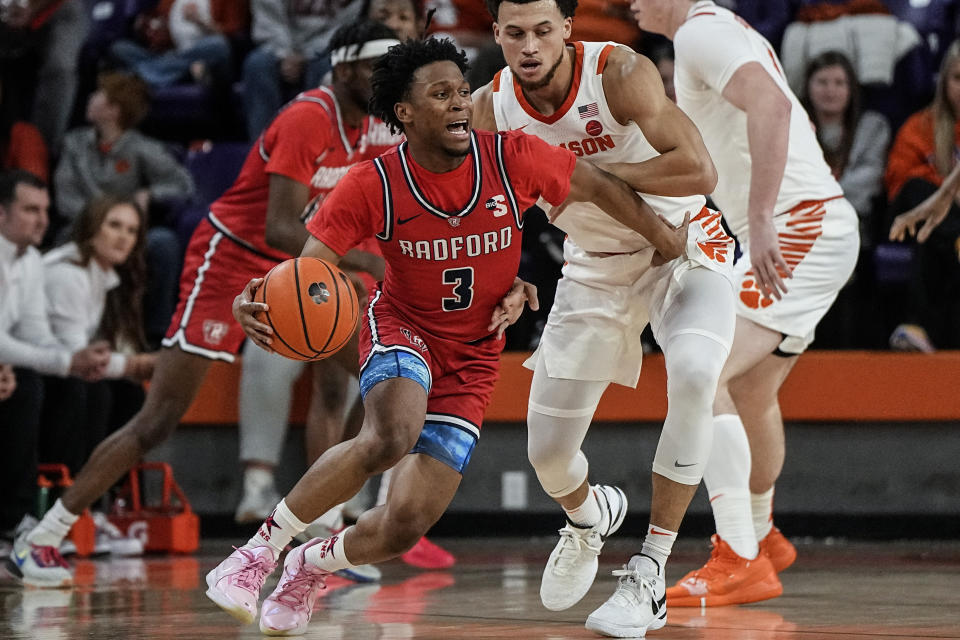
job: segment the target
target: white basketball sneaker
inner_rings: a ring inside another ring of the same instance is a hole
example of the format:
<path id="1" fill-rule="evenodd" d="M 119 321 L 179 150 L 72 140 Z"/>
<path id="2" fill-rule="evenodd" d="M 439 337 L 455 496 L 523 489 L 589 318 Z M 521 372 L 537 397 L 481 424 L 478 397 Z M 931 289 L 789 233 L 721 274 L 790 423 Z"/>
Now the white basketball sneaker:
<path id="1" fill-rule="evenodd" d="M 663 569 L 657 562 L 648 556 L 640 555 L 631 558 L 630 562 L 623 569 L 613 571 L 613 575 L 619 577 L 618 587 L 612 596 L 600 607 L 588 616 L 585 627 L 604 636 L 623 638 L 645 637 L 646 631 L 662 628 L 666 623 L 667 616 L 666 591 Z"/>
<path id="2" fill-rule="evenodd" d="M 568 524 L 559 530 L 560 539 L 550 555 L 543 573 L 540 591 L 541 600 L 545 608 L 554 611 L 565 610 L 580 601 L 591 587 L 598 569 L 598 557 L 605 540 L 621 526 L 627 510 L 627 500 L 623 491 L 615 486 L 597 485 L 591 488 L 595 493 L 601 509 L 601 521 L 591 529 L 581 529 Z"/>

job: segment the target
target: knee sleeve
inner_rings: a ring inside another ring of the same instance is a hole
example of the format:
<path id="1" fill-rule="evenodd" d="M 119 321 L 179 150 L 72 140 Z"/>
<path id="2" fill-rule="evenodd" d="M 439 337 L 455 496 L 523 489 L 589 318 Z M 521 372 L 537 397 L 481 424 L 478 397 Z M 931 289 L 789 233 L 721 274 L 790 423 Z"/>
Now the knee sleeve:
<path id="1" fill-rule="evenodd" d="M 698 333 L 678 333 L 665 347 L 665 358 L 667 371 L 668 409 L 653 465 L 653 471 L 678 483 L 693 485 L 700 483 L 710 452 L 713 435 L 712 408 L 720 373 L 727 356 L 727 348 L 716 340 Z"/>
<path id="2" fill-rule="evenodd" d="M 548 377 L 542 363 L 536 369 L 531 389 L 528 411 L 528 457 L 545 492 L 555 499 L 573 492 L 587 479 L 588 463 L 580 448 L 607 382 L 568 380 Z"/>

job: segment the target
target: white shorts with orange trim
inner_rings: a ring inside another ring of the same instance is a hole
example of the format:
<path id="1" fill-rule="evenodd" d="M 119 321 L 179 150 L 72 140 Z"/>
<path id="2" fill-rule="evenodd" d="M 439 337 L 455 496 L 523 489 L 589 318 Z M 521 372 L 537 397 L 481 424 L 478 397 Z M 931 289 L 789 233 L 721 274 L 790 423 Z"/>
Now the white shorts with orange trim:
<path id="1" fill-rule="evenodd" d="M 780 239 L 781 253 L 792 270 L 792 277 L 784 281 L 788 291 L 780 300 L 763 298 L 757 287 L 750 262 L 748 242 L 741 243 L 742 255 L 734 267 L 737 290 L 737 315 L 779 332 L 785 336 L 778 350 L 786 354 L 801 354 L 813 341 L 816 326 L 826 313 L 851 275 L 856 263 L 860 246 L 857 213 L 845 198 L 827 200 L 806 201 L 773 219 Z"/>
<path id="2" fill-rule="evenodd" d="M 693 268 L 705 268 L 718 274 L 717 289 L 724 295 L 733 296 L 733 240 L 721 229 L 719 212 L 705 208 L 691 221 L 686 256 L 655 267 L 650 264 L 655 250 L 651 247 L 632 253 L 600 253 L 584 251 L 568 238 L 564 246 L 565 263 L 554 301 L 537 350 L 523 365 L 529 369 L 545 366 L 549 377 L 590 381 L 608 381 L 634 388 L 638 382 L 642 360 L 641 334 L 649 322 L 657 339 L 665 341 L 674 333 L 689 332 L 713 338 L 729 349 L 732 338 L 732 301 L 730 322 L 716 323 L 711 303 L 707 303 L 694 326 L 672 327 L 668 320 L 678 314 L 671 313 L 671 306 L 684 287 L 683 275 Z"/>

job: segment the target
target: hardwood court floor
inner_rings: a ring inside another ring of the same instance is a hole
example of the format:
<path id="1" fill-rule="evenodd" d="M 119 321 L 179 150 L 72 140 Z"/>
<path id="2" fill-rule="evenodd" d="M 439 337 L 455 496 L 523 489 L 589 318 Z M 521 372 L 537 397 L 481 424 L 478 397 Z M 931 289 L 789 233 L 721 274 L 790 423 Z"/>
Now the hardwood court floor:
<path id="1" fill-rule="evenodd" d="M 960 543 L 823 543 L 801 543 L 799 561 L 782 575 L 786 593 L 780 598 L 757 605 L 706 609 L 670 609 L 667 627 L 648 636 L 655 639 L 754 640 L 858 640 L 904 638 L 960 638 Z M 385 564 L 383 585 L 356 585 L 332 577 L 305 638 L 343 640 L 425 638 L 433 640 L 495 638 L 555 640 L 597 637 L 582 627 L 585 617 L 612 592 L 614 580 L 608 572 L 638 544 L 633 540 L 611 540 L 604 552 L 597 582 L 584 600 L 568 611 L 553 614 L 540 606 L 538 592 L 542 565 L 554 540 L 500 539 L 440 541 L 458 555 L 458 565 L 450 572 L 420 572 L 397 562 Z M 230 541 L 205 541 L 200 553 L 192 557 L 151 556 L 135 559 L 100 559 L 77 562 L 77 586 L 73 591 L 22 590 L 4 574 L 0 579 L 0 638 L 51 640 L 74 638 L 262 638 L 255 624 L 245 628 L 206 599 L 203 575 L 230 550 Z M 705 543 L 684 542 L 678 546 L 667 572 L 671 582 L 706 559 Z"/>

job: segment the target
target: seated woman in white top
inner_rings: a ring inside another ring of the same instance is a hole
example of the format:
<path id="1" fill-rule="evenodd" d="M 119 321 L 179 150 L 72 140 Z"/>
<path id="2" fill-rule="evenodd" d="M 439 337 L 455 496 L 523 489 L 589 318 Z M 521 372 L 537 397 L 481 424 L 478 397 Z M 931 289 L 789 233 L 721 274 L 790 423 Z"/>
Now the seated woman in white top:
<path id="1" fill-rule="evenodd" d="M 109 196 L 92 199 L 77 221 L 70 242 L 47 253 L 44 257 L 47 308 L 53 332 L 64 346 L 80 348 L 96 338 L 108 340 L 114 352 L 107 371 L 107 378 L 125 377 L 140 381 L 148 379 L 152 372 L 153 354 L 138 353 L 144 349 L 142 305 L 146 276 L 145 255 L 145 217 L 133 200 Z"/>
<path id="2" fill-rule="evenodd" d="M 145 346 L 142 309 L 146 277 L 145 256 L 145 217 L 133 200 L 103 195 L 92 200 L 77 219 L 70 242 L 44 255 L 44 291 L 51 328 L 57 339 L 67 348 L 79 349 L 96 340 L 106 340 L 110 345 L 112 353 L 105 377 L 109 379 L 128 379 L 123 382 L 88 383 L 76 378 L 45 379 L 46 398 L 41 425 L 41 461 L 61 462 L 77 470 L 95 446 L 124 416 L 111 416 L 116 408 L 143 403 L 141 383 L 152 375 L 154 354 L 142 353 Z"/>

